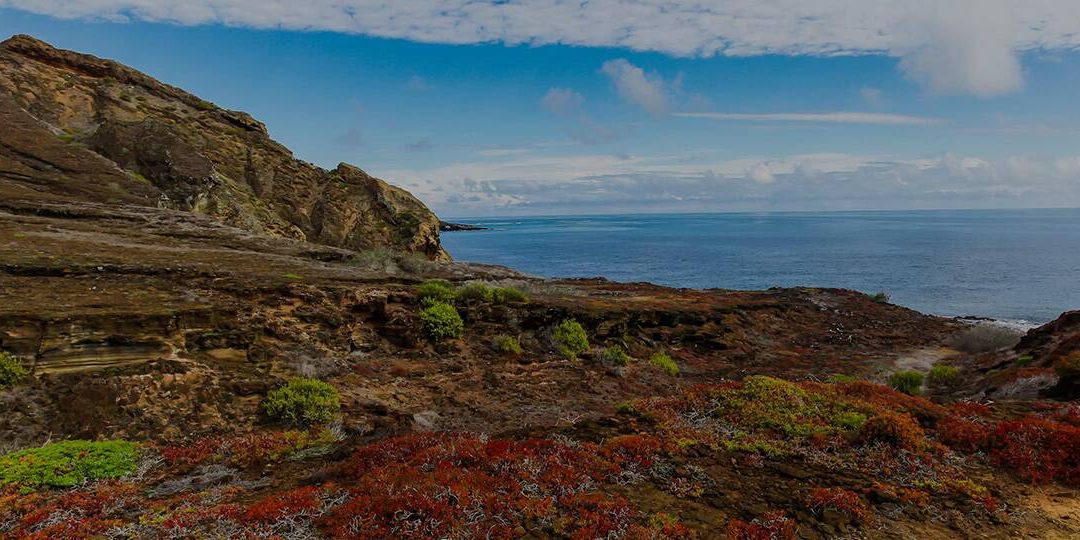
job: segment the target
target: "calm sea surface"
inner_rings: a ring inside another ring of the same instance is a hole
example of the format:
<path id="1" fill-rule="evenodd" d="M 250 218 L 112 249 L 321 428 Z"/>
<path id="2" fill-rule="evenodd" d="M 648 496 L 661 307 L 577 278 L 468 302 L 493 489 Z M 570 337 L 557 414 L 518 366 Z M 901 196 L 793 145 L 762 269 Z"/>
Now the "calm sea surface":
<path id="1" fill-rule="evenodd" d="M 1080 209 L 1045 210 L 639 215 L 458 219 L 493 229 L 485 231 L 443 233 L 443 243 L 457 260 L 507 265 L 528 273 L 549 277 L 605 277 L 620 281 L 644 281 L 673 286 L 702 288 L 759 289 L 775 286 L 839 287 L 890 293 L 892 301 L 928 313 L 952 316 L 970 315 L 1036 323 L 1049 321 L 1065 310 L 1080 309 Z"/>

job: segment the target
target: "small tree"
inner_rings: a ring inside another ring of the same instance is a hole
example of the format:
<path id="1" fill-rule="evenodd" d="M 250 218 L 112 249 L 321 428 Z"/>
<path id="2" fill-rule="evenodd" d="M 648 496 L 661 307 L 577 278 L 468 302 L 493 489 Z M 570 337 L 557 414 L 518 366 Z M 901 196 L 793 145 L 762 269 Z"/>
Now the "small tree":
<path id="1" fill-rule="evenodd" d="M 576 320 L 570 319 L 566 319 L 559 323 L 551 332 L 551 337 L 556 350 L 563 356 L 568 359 L 575 359 L 580 354 L 586 352 L 589 348 L 588 337 L 583 327 Z"/>
<path id="2" fill-rule="evenodd" d="M 337 390 L 328 383 L 314 379 L 293 378 L 283 387 L 270 391 L 264 400 L 263 407 L 270 417 L 299 425 L 327 423 L 336 415 L 340 408 L 340 400 Z"/>
<path id="3" fill-rule="evenodd" d="M 19 360 L 9 353 L 0 351 L 0 389 L 8 388 L 15 385 L 29 373 L 22 365 Z"/>
<path id="4" fill-rule="evenodd" d="M 420 320 L 423 331 L 428 338 L 433 341 L 438 341 L 448 338 L 458 338 L 462 336 L 464 331 L 464 323 L 457 311 L 452 305 L 440 302 L 435 302 L 420 311 Z"/>
<path id="5" fill-rule="evenodd" d="M 888 382 L 891 387 L 896 390 L 911 395 L 919 395 L 923 382 L 923 375 L 919 371 L 911 370 L 893 373 L 889 378 Z"/>

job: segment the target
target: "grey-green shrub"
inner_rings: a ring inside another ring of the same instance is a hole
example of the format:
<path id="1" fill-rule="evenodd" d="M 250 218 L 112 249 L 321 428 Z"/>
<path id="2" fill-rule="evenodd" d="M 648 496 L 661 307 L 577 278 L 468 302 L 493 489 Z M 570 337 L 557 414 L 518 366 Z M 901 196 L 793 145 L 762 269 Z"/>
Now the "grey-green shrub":
<path id="1" fill-rule="evenodd" d="M 0 351 L 0 389 L 8 388 L 15 385 L 29 373 L 22 365 L 19 360 L 9 353 Z"/>
<path id="2" fill-rule="evenodd" d="M 876 292 L 876 293 L 869 295 L 872 300 L 877 303 L 882 304 L 886 304 L 890 302 L 890 297 L 887 293 L 883 292 Z"/>
<path id="3" fill-rule="evenodd" d="M 652 365 L 662 370 L 672 376 L 680 374 L 678 366 L 672 358 L 668 354 L 661 352 L 656 352 L 650 356 L 649 360 Z"/>
<path id="4" fill-rule="evenodd" d="M 464 332 L 464 323 L 454 306 L 441 302 L 434 302 L 420 310 L 420 321 L 423 332 L 431 341 L 438 341 L 449 338 L 457 338 L 462 336 Z"/>
<path id="5" fill-rule="evenodd" d="M 923 375 L 919 371 L 911 370 L 893 373 L 888 379 L 889 386 L 898 391 L 911 395 L 917 395 L 921 392 L 921 388 L 923 383 Z"/>
<path id="6" fill-rule="evenodd" d="M 604 349 L 601 356 L 604 363 L 619 366 L 627 366 L 630 362 L 630 357 L 622 347 L 618 346 L 614 346 Z"/>
<path id="7" fill-rule="evenodd" d="M 519 355 L 523 351 L 518 339 L 512 336 L 503 334 L 495 336 L 493 340 L 493 345 L 495 349 L 501 353 L 509 355 Z"/>
<path id="8" fill-rule="evenodd" d="M 589 348 L 588 337 L 583 327 L 575 320 L 571 319 L 567 319 L 560 322 L 556 327 L 552 329 L 551 336 L 554 345 L 559 354 L 568 359 L 575 359 L 580 354 L 586 352 Z"/>
<path id="9" fill-rule="evenodd" d="M 456 294 L 457 301 L 472 302 L 491 302 L 493 299 L 493 289 L 481 283 L 472 283 L 457 289 Z"/>
<path id="10" fill-rule="evenodd" d="M 340 409 L 340 400 L 337 390 L 328 383 L 314 379 L 295 378 L 288 381 L 286 385 L 268 393 L 263 403 L 264 410 L 270 417 L 298 425 L 322 424 L 331 421 Z"/>
<path id="11" fill-rule="evenodd" d="M 492 290 L 492 301 L 497 304 L 518 303 L 528 303 L 528 296 L 523 292 L 515 288 L 509 287 L 498 287 L 493 289 Z"/>
<path id="12" fill-rule="evenodd" d="M 932 386 L 949 386 L 956 382 L 960 370 L 956 367 L 942 364 L 938 364 L 933 366 L 928 373 L 927 378 L 928 384 Z"/>

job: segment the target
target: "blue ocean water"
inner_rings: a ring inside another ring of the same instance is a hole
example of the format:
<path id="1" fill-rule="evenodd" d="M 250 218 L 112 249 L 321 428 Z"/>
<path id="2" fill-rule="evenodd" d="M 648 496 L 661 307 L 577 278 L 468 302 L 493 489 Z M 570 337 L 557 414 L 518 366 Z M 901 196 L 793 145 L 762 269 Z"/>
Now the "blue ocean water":
<path id="1" fill-rule="evenodd" d="M 492 230 L 443 233 L 443 243 L 457 260 L 506 265 L 531 274 L 548 277 L 604 277 L 619 281 L 645 281 L 677 287 L 744 289 L 796 286 L 840 287 L 866 291 L 886 291 L 896 303 L 924 312 L 949 316 L 980 316 L 1012 321 L 1047 322 L 1068 309 L 1080 309 L 1080 209 L 785 213 L 580 216 L 460 219 Z"/>

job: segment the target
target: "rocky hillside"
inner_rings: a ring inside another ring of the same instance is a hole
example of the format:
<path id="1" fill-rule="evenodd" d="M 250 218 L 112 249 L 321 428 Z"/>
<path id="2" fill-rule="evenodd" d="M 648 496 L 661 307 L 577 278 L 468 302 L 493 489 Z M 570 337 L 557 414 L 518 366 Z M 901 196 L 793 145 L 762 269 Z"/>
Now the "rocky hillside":
<path id="1" fill-rule="evenodd" d="M 448 258 L 439 245 L 438 218 L 412 195 L 345 163 L 330 172 L 294 158 L 288 149 L 270 138 L 265 126 L 245 113 L 230 111 L 115 62 L 54 48 L 29 36 L 16 36 L 0 44 L 0 168 L 0 201 L 10 208 L 32 207 L 37 201 L 76 201 L 147 206 L 192 211 L 252 232 L 355 250 L 385 247 L 422 254 L 432 259 Z"/>

